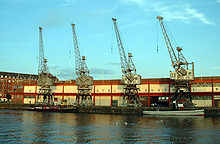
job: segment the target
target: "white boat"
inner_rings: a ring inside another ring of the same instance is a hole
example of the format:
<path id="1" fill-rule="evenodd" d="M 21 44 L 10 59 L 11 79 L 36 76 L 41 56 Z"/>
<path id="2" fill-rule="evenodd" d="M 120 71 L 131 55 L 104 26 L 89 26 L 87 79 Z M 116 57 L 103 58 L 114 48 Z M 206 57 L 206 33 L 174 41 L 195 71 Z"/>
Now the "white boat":
<path id="1" fill-rule="evenodd" d="M 160 115 L 175 116 L 203 116 L 205 115 L 204 110 L 204 109 L 200 110 L 185 110 L 169 111 L 143 111 L 143 114 L 146 115 Z"/>

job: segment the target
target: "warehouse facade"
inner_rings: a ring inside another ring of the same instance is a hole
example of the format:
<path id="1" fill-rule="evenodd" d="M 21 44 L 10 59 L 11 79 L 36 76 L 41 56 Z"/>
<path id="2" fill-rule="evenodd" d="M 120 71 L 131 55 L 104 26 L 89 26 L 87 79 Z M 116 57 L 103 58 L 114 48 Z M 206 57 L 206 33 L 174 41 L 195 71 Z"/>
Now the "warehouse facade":
<path id="1" fill-rule="evenodd" d="M 142 79 L 142 84 L 138 86 L 140 90 L 139 93 L 141 101 L 144 106 L 169 106 L 172 102 L 172 97 L 174 92 L 174 88 L 173 83 L 170 79 L 166 78 L 162 78 L 158 79 Z M 220 77 L 196 77 L 194 81 L 191 82 L 191 91 L 193 103 L 195 103 L 197 107 L 220 107 Z M 120 106 L 122 103 L 124 90 L 124 86 L 120 82 L 120 80 L 94 80 L 94 84 L 91 88 L 92 90 L 92 94 L 93 102 L 95 106 Z M 74 105 L 77 91 L 77 87 L 74 80 L 70 81 L 57 81 L 53 87 L 52 85 L 53 96 L 54 94 L 54 99 L 58 104 L 62 101 L 66 101 L 68 105 Z M 37 97 L 37 93 L 39 89 L 36 81 L 32 83 L 24 83 L 22 92 L 11 92 L 12 98 L 13 100 L 20 99 L 20 103 L 30 103 L 32 104 L 36 102 Z"/>

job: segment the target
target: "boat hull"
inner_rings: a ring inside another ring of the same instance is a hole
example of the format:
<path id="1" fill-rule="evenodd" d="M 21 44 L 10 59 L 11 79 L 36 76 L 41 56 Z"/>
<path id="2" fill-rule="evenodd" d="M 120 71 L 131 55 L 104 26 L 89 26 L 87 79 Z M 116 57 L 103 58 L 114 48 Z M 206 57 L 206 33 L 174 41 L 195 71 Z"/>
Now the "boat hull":
<path id="1" fill-rule="evenodd" d="M 71 108 L 56 108 L 58 107 L 53 108 L 45 107 L 47 108 L 43 107 L 34 107 L 36 108 L 32 108 L 28 109 L 28 111 L 32 111 L 45 112 L 76 112 L 76 108 L 75 107 Z"/>
<path id="2" fill-rule="evenodd" d="M 203 116 L 205 115 L 204 110 L 183 110 L 181 111 L 143 111 L 143 114 L 146 115 L 160 115 L 175 116 Z"/>

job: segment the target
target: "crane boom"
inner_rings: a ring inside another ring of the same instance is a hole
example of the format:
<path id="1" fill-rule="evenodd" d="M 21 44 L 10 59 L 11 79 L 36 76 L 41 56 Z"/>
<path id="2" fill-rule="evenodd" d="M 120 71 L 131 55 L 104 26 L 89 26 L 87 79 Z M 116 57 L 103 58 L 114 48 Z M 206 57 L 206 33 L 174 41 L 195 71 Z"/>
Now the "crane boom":
<path id="1" fill-rule="evenodd" d="M 159 19 L 160 24 L 163 34 L 165 40 L 168 50 L 171 60 L 173 68 L 174 66 L 177 62 L 178 61 L 176 55 L 174 51 L 170 40 L 167 33 L 162 20 L 163 18 L 164 17 L 157 16 L 158 21 Z"/>
<path id="2" fill-rule="evenodd" d="M 83 56 L 81 57 L 79 48 L 78 43 L 78 42 L 75 29 L 75 24 L 70 24 L 72 25 L 73 37 L 74 45 L 75 61 L 75 71 L 77 75 L 78 76 L 82 76 L 89 75 L 89 71 L 87 66 L 85 62 L 85 56 Z"/>
<path id="3" fill-rule="evenodd" d="M 170 40 L 167 33 L 162 20 L 163 20 L 163 17 L 159 16 L 157 16 L 157 18 L 159 21 L 164 38 L 167 46 L 171 61 L 172 65 L 172 66 L 175 70 L 175 72 L 171 72 L 171 78 L 178 80 L 193 80 L 194 78 L 194 71 L 192 70 L 189 70 L 188 67 L 189 64 L 186 59 L 183 55 L 181 51 L 182 51 L 182 48 L 180 47 L 176 47 L 176 48 L 178 52 L 178 58 L 176 55 L 173 48 Z M 192 68 L 193 70 L 194 65 L 192 62 Z"/>
<path id="4" fill-rule="evenodd" d="M 128 68 L 127 64 L 128 64 L 127 58 L 125 54 L 125 52 L 121 38 L 119 32 L 116 21 L 118 20 L 114 18 L 112 18 L 114 26 L 116 36 L 118 47 L 119 52 L 120 56 L 121 64 L 122 73 L 125 74 L 127 70 L 127 66 Z"/>
<path id="5" fill-rule="evenodd" d="M 42 29 L 44 28 L 40 27 L 39 28 L 39 61 L 38 70 L 38 74 L 39 74 L 43 71 L 44 59 L 45 59 L 44 56 L 44 48 L 42 34 Z"/>

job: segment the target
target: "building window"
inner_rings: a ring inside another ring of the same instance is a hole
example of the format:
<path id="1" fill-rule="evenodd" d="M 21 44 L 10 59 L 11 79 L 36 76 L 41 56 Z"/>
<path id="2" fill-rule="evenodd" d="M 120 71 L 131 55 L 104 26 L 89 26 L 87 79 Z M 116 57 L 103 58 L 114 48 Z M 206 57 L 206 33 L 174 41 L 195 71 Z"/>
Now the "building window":
<path id="1" fill-rule="evenodd" d="M 7 83 L 7 80 L 5 80 L 5 83 Z"/>
<path id="2" fill-rule="evenodd" d="M 102 89 L 102 92 L 104 92 L 104 89 Z"/>
<path id="3" fill-rule="evenodd" d="M 147 89 L 145 89 L 145 92 L 147 92 Z"/>
<path id="4" fill-rule="evenodd" d="M 11 83 L 11 80 L 7 81 L 10 83 Z"/>
<path id="5" fill-rule="evenodd" d="M 151 89 L 152 93 L 154 90 L 155 89 Z"/>
<path id="6" fill-rule="evenodd" d="M 218 88 L 215 89 L 218 90 Z"/>
<path id="7" fill-rule="evenodd" d="M 96 92 L 99 92 L 97 88 Z"/>
<path id="8" fill-rule="evenodd" d="M 9 89 L 11 86 L 12 85 L 8 85 Z"/>
<path id="9" fill-rule="evenodd" d="M 160 92 L 160 89 L 158 89 L 158 92 Z"/>
<path id="10" fill-rule="evenodd" d="M 110 92 L 110 89 L 107 91 Z"/>

